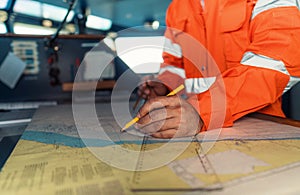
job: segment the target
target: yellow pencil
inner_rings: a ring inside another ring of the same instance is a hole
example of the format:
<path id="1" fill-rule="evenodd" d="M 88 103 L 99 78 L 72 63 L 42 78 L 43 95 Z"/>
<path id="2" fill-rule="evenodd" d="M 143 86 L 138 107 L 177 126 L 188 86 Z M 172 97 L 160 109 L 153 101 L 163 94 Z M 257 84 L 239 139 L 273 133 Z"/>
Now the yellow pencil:
<path id="1" fill-rule="evenodd" d="M 136 117 L 134 118 L 124 126 L 121 130 L 122 133 L 124 131 L 137 122 L 138 122 L 139 118 L 140 117 Z M 183 89 L 184 89 L 184 85 L 182 84 L 168 94 L 167 95 L 167 96 L 171 96 L 176 94 Z"/>

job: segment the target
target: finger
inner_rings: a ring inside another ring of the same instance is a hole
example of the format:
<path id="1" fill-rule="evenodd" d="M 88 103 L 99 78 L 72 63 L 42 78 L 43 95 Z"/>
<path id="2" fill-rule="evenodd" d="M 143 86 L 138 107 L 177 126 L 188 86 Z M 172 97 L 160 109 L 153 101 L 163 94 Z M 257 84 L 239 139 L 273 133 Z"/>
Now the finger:
<path id="1" fill-rule="evenodd" d="M 139 89 L 137 92 L 138 96 L 141 96 L 142 95 L 142 91 Z"/>
<path id="2" fill-rule="evenodd" d="M 150 94 L 151 92 L 149 88 L 141 88 L 143 89 L 139 89 L 137 92 L 138 96 L 143 97 L 141 98 L 147 99 L 147 98 Z"/>
<path id="3" fill-rule="evenodd" d="M 163 85 L 164 84 L 160 81 L 156 79 L 154 80 L 147 80 L 146 83 L 149 87 L 154 87 Z"/>
<path id="4" fill-rule="evenodd" d="M 152 80 L 152 77 L 146 76 L 144 77 L 143 77 L 141 81 L 140 81 L 138 85 L 140 89 L 141 88 L 144 88 L 149 87 L 148 82 Z"/>
<path id="5" fill-rule="evenodd" d="M 136 127 L 142 132 L 150 135 L 157 132 L 164 131 L 170 129 L 178 129 L 179 125 L 180 122 L 174 118 L 167 118 L 169 119 L 165 119 L 153 122 L 150 123 L 145 125 L 141 125 L 137 124 Z"/>
<path id="6" fill-rule="evenodd" d="M 142 97 L 144 99 L 149 99 L 148 96 L 149 95 L 143 94 Z"/>
<path id="7" fill-rule="evenodd" d="M 145 88 L 147 86 L 146 82 L 143 81 L 143 82 L 139 84 L 140 87 Z"/>
<path id="8" fill-rule="evenodd" d="M 137 93 L 139 97 L 144 98 L 142 99 L 146 99 L 147 95 L 145 95 L 142 91 L 138 91 Z"/>
<path id="9" fill-rule="evenodd" d="M 150 95 L 151 91 L 149 88 L 145 88 L 143 92 L 143 94 L 148 95 Z"/>
<path id="10" fill-rule="evenodd" d="M 157 138 L 168 139 L 172 138 L 176 135 L 177 131 L 176 129 L 168 129 L 168 130 L 157 132 L 152 134 L 151 136 Z"/>
<path id="11" fill-rule="evenodd" d="M 176 96 L 164 97 L 166 96 L 158 96 L 160 97 L 156 97 L 149 100 L 143 105 L 139 111 L 138 115 L 136 115 L 140 118 L 144 117 L 146 115 L 150 112 L 157 109 L 161 109 L 167 107 L 176 107 L 180 106 L 180 98 Z"/>
<path id="12" fill-rule="evenodd" d="M 140 81 L 138 85 L 139 87 L 138 86 L 139 90 L 144 90 L 145 88 L 149 88 L 149 84 L 148 86 L 147 81 L 152 77 L 146 76 L 144 77 L 143 77 L 141 81 Z"/>
<path id="13" fill-rule="evenodd" d="M 162 108 L 164 109 L 159 109 L 151 111 L 151 113 L 149 113 L 143 117 L 139 119 L 138 123 L 139 127 L 143 128 L 143 126 L 149 125 L 151 123 L 158 121 L 160 121 L 172 118 L 179 114 L 177 109 L 169 108 Z"/>

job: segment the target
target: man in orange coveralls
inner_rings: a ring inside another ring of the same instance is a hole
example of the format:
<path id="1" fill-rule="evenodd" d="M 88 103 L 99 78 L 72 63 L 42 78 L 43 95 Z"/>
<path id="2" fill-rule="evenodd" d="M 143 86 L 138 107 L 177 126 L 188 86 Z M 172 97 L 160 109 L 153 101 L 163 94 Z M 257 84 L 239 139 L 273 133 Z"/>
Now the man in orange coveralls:
<path id="1" fill-rule="evenodd" d="M 166 17 L 167 29 L 165 33 L 166 41 L 163 56 L 164 62 L 158 75 L 154 80 L 148 78 L 139 88 L 138 94 L 142 97 L 148 99 L 138 113 L 139 121 L 136 125 L 140 130 L 159 138 L 166 138 L 186 136 L 191 136 L 202 131 L 216 128 L 232 126 L 234 121 L 247 114 L 256 111 L 267 114 L 284 117 L 281 107 L 281 96 L 300 80 L 300 17 L 299 0 L 174 0 L 168 8 Z M 165 95 L 181 83 L 185 83 L 185 90 L 188 95 L 188 99 L 183 99 L 178 96 L 165 97 Z M 199 53 L 197 46 L 193 46 L 195 41 L 204 46 L 209 53 L 204 55 Z M 213 60 L 209 60 L 207 56 L 211 56 Z"/>

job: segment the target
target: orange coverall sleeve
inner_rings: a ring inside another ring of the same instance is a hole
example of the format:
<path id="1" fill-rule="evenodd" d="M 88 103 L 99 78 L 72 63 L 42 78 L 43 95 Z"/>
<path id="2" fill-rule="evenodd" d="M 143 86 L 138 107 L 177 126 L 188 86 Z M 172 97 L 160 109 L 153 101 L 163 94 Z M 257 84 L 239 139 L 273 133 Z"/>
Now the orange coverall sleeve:
<path id="1" fill-rule="evenodd" d="M 180 33 L 182 29 L 184 24 L 179 19 L 175 21 L 174 18 L 174 8 L 172 3 L 171 3 L 167 11 L 166 23 L 167 27 L 164 35 L 166 39 L 164 47 L 162 56 L 163 58 L 163 63 L 160 64 L 161 69 L 167 69 L 167 70 L 162 73 L 161 71 L 157 78 L 164 83 L 169 89 L 170 90 L 172 90 L 179 86 L 179 85 L 184 83 L 185 75 L 185 73 L 183 60 L 181 52 L 181 49 L 179 45 L 176 41 L 176 33 Z M 176 69 L 181 71 L 184 75 L 180 75 L 173 71 L 168 70 L 168 67 L 169 68 L 176 68 Z"/>
<path id="2" fill-rule="evenodd" d="M 188 100 L 198 111 L 204 123 L 203 130 L 211 129 L 215 128 L 232 126 L 234 121 L 247 114 L 252 112 L 259 111 L 270 114 L 280 116 L 284 116 L 281 110 L 281 105 L 280 98 L 291 76 L 275 70 L 238 64 L 236 66 L 227 70 L 217 77 L 216 81 L 208 91 L 196 95 Z M 261 13 L 254 18 L 251 23 L 251 43 L 247 51 L 270 57 L 277 60 L 281 60 L 285 65 L 287 69 L 292 76 L 299 76 L 300 60 L 299 62 L 300 51 L 298 47 L 300 46 L 300 20 L 299 11 L 295 8 L 288 7 L 286 8 L 275 8 Z M 226 99 L 223 106 L 222 101 L 212 96 L 218 97 L 218 94 L 225 95 Z M 220 118 L 223 119 L 222 123 L 215 123 L 215 121 L 220 121 Z"/>

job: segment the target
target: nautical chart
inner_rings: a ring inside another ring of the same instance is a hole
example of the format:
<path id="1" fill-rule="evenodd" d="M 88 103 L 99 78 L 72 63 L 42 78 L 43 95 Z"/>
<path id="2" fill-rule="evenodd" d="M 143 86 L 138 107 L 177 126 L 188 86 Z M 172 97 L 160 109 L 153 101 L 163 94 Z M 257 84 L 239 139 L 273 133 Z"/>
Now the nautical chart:
<path id="1" fill-rule="evenodd" d="M 184 139 L 175 140 L 171 142 L 167 140 L 161 140 L 132 133 L 119 133 L 120 125 L 115 121 L 113 116 L 108 112 L 109 104 L 105 105 L 96 105 L 99 114 L 99 120 L 108 136 L 114 143 L 95 137 L 80 137 L 72 117 L 72 109 L 70 105 L 50 107 L 42 107 L 36 112 L 30 125 L 28 126 L 10 157 L 0 173 L 0 188 L 1 194 L 116 194 L 132 194 L 149 191 L 156 191 L 175 194 L 180 194 L 184 191 L 197 190 L 205 190 L 209 193 L 215 190 L 221 190 L 229 186 L 238 184 L 294 167 L 300 166 L 300 133 L 299 128 L 268 122 L 263 123 L 268 132 L 258 133 L 263 130 L 256 125 L 263 122 L 258 119 L 246 118 L 237 122 L 235 127 L 222 131 L 219 139 L 207 153 L 202 153 L 201 145 L 209 144 L 212 140 L 200 143 L 202 134 L 191 140 L 185 150 L 165 165 L 145 171 L 141 171 L 145 165 L 144 152 L 160 148 L 167 143 L 171 146 L 163 153 L 153 153 L 146 160 L 155 162 L 160 159 L 166 157 L 173 150 L 181 150 L 183 145 L 186 144 Z M 102 161 L 92 152 L 91 148 L 95 148 L 108 156 L 117 154 L 112 152 L 117 146 L 138 152 L 138 159 L 128 159 L 125 152 L 117 157 L 126 163 L 132 163 L 136 170 L 132 171 L 123 170 Z M 90 142 L 84 142 L 86 138 Z"/>

